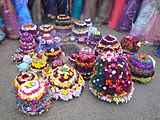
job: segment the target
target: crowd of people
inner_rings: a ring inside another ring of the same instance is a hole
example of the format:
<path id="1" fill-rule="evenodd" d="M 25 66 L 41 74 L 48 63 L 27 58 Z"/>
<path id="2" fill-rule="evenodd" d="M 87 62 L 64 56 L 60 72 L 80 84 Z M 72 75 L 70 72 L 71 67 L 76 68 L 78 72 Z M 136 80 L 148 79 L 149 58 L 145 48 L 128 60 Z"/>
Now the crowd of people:
<path id="1" fill-rule="evenodd" d="M 19 39 L 19 29 L 23 24 L 33 23 L 39 25 L 45 22 L 45 20 L 50 21 L 55 20 L 56 16 L 60 14 L 66 14 L 70 16 L 73 20 L 78 19 L 82 19 L 82 20 L 90 18 L 93 23 L 105 24 L 110 28 L 120 31 L 126 31 L 130 34 L 137 37 L 143 37 L 147 41 L 152 42 L 156 42 L 160 41 L 160 28 L 158 24 L 160 21 L 160 0 L 35 0 L 0 0 L 0 40 L 2 40 L 5 38 L 5 34 L 9 39 Z"/>

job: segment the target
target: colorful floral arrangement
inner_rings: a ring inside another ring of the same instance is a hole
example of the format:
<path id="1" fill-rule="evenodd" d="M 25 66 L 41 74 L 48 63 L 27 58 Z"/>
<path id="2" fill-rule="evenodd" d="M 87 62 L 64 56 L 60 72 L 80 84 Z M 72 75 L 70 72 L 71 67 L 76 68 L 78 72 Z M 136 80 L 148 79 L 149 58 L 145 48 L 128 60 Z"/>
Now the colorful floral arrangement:
<path id="1" fill-rule="evenodd" d="M 145 54 L 135 54 L 131 56 L 128 59 L 129 66 L 132 74 L 133 80 L 138 81 L 142 83 L 147 83 L 151 81 L 153 79 L 154 75 L 154 65 L 152 59 L 152 58 Z"/>
<path id="2" fill-rule="evenodd" d="M 56 21 L 55 22 L 55 26 L 56 32 L 58 37 L 61 37 L 62 41 L 62 42 L 66 42 L 70 40 L 66 37 L 71 36 L 72 30 L 71 24 L 70 17 L 64 14 L 60 14 L 59 16 L 58 14 Z"/>
<path id="3" fill-rule="evenodd" d="M 38 75 L 33 72 L 29 71 L 24 71 L 26 72 L 20 72 L 16 77 L 14 80 L 14 85 L 17 91 L 19 89 L 21 85 L 25 83 L 27 81 L 39 80 L 38 79 Z"/>
<path id="4" fill-rule="evenodd" d="M 111 35 L 107 35 L 107 36 L 102 38 L 95 47 L 94 49 L 95 53 L 96 56 L 101 55 L 101 53 L 109 51 L 112 51 L 118 53 L 122 53 L 122 50 L 120 42 L 118 41 L 116 37 Z"/>
<path id="5" fill-rule="evenodd" d="M 47 65 L 47 57 L 42 53 L 35 53 L 32 58 L 32 62 L 31 65 L 32 69 L 36 69 L 40 70 L 46 67 Z"/>
<path id="6" fill-rule="evenodd" d="M 74 26 L 72 31 L 74 38 L 75 36 L 78 40 L 78 44 L 79 43 L 85 44 L 86 42 L 86 41 L 88 34 L 88 28 L 86 23 L 84 22 L 86 21 L 78 20 L 74 22 Z"/>
<path id="7" fill-rule="evenodd" d="M 102 53 L 102 55 L 96 62 L 96 63 L 94 67 L 94 71 L 89 82 L 89 88 L 93 94 L 102 100 L 104 100 L 110 102 L 116 102 L 117 104 L 121 102 L 123 103 L 127 103 L 132 97 L 133 92 L 134 90 L 131 73 L 127 63 L 123 56 L 114 53 L 107 51 L 109 52 Z"/>
<path id="8" fill-rule="evenodd" d="M 122 48 L 123 49 L 130 52 L 137 52 L 141 46 L 142 43 L 141 43 L 139 38 L 129 35 L 126 36 L 125 35 L 121 41 L 120 41 Z"/>
<path id="9" fill-rule="evenodd" d="M 49 61 L 52 61 L 59 58 L 62 54 L 62 53 L 61 49 L 56 41 L 54 41 L 54 40 L 50 34 L 44 34 L 42 38 L 43 41 L 42 48 L 43 51 L 48 58 Z"/>
<path id="10" fill-rule="evenodd" d="M 28 54 L 28 53 L 33 52 L 37 49 L 37 45 L 34 38 L 32 34 L 27 32 L 25 32 L 21 34 L 20 39 L 20 44 L 19 48 L 21 52 Z"/>
<path id="11" fill-rule="evenodd" d="M 98 43 L 102 38 L 102 33 L 101 35 L 100 31 L 93 31 L 89 37 L 89 39 L 87 41 L 87 45 L 93 49 Z"/>
<path id="12" fill-rule="evenodd" d="M 85 85 L 85 81 L 84 81 L 82 76 L 77 72 L 76 71 L 74 68 L 70 67 L 65 64 L 61 66 L 59 66 L 55 69 L 52 72 L 48 78 L 48 80 L 50 84 L 50 88 L 52 92 L 52 97 L 57 100 L 62 100 L 67 101 L 71 99 L 73 99 L 73 97 L 79 97 Z"/>
<path id="13" fill-rule="evenodd" d="M 19 52 L 14 53 L 11 57 L 11 60 L 14 64 L 19 65 L 21 62 L 22 64 L 23 59 L 23 55 L 24 57 L 23 53 Z"/>
<path id="14" fill-rule="evenodd" d="M 20 111 L 29 115 L 41 114 L 46 111 L 48 111 L 48 109 L 51 105 L 51 101 L 50 90 L 44 86 L 44 84 L 38 81 L 32 80 L 34 81 L 28 81 L 21 85 L 19 89 L 18 90 L 17 96 L 16 98 L 16 102 L 19 108 L 19 112 Z"/>
<path id="15" fill-rule="evenodd" d="M 38 34 L 38 30 L 37 25 L 33 24 L 34 23 L 28 23 L 30 24 L 25 24 L 21 26 L 20 30 L 20 34 L 25 33 L 23 32 L 27 32 L 33 35 L 34 38 L 36 38 Z"/>
<path id="16" fill-rule="evenodd" d="M 89 79 L 93 72 L 93 68 L 95 64 L 95 57 L 93 53 L 91 52 L 91 48 L 87 47 L 85 47 L 77 54 L 72 54 L 70 58 L 69 59 L 71 62 L 72 64 L 73 62 L 74 66 L 79 73 L 81 74 L 83 78 L 87 80 L 88 79 Z"/>

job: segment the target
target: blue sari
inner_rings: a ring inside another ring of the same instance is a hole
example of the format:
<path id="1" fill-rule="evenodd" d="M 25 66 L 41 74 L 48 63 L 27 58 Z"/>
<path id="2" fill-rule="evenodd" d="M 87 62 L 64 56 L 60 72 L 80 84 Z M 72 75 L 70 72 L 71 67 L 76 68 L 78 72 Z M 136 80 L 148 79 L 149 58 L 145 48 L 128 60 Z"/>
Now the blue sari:
<path id="1" fill-rule="evenodd" d="M 20 27 L 25 24 L 32 23 L 32 19 L 27 5 L 28 0 L 12 0 L 14 6 L 16 10 L 18 17 L 18 21 L 19 27 Z"/>
<path id="2" fill-rule="evenodd" d="M 82 5 L 83 1 L 81 0 L 74 0 L 73 2 L 71 16 L 73 18 L 80 19 L 80 18 L 82 11 Z"/>

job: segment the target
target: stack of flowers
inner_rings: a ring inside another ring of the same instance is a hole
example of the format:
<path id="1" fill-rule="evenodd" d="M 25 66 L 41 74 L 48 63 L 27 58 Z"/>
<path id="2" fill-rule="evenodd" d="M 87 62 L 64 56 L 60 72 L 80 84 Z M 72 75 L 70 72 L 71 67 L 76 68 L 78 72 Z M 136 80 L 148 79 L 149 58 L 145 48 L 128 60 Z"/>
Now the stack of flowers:
<path id="1" fill-rule="evenodd" d="M 123 57 L 123 56 L 107 51 L 109 52 L 102 53 L 102 55 L 97 61 L 94 67 L 94 72 L 89 82 L 89 88 L 93 94 L 102 100 L 104 100 L 110 102 L 115 102 L 118 104 L 119 102 L 126 103 L 131 99 L 134 90 L 133 85 L 132 78 L 130 70 L 126 61 Z"/>
<path id="2" fill-rule="evenodd" d="M 96 56 L 101 55 L 101 53 L 109 51 L 112 51 L 118 53 L 122 53 L 122 50 L 120 42 L 119 42 L 115 36 L 109 35 L 107 36 L 102 38 L 95 47 L 94 49 L 95 53 Z"/>
<path id="3" fill-rule="evenodd" d="M 67 101 L 71 99 L 73 99 L 73 97 L 79 97 L 85 85 L 85 82 L 82 77 L 74 68 L 70 67 L 65 64 L 61 66 L 59 66 L 53 70 L 49 77 L 48 78 L 49 84 L 50 82 L 50 86 L 52 93 L 52 97 L 57 100 L 62 100 Z"/>
<path id="4" fill-rule="evenodd" d="M 141 46 L 142 43 L 140 42 L 139 38 L 133 36 L 127 35 L 128 36 L 124 36 L 122 40 L 120 41 L 122 48 L 123 49 L 130 52 L 137 52 Z"/>
<path id="5" fill-rule="evenodd" d="M 26 72 L 20 72 L 16 77 L 14 80 L 14 85 L 17 91 L 19 89 L 17 88 L 21 88 L 19 87 L 27 81 L 39 80 L 38 79 L 38 75 L 33 72 L 29 71 L 24 71 Z"/>
<path id="6" fill-rule="evenodd" d="M 35 39 L 31 33 L 25 32 L 21 34 L 20 39 L 20 46 L 19 47 L 21 52 L 25 53 L 29 54 L 27 53 L 33 52 L 37 49 L 37 45 L 35 41 Z"/>
<path id="7" fill-rule="evenodd" d="M 31 65 L 32 69 L 38 70 L 42 71 L 41 70 L 47 66 L 47 57 L 42 53 L 35 53 L 32 58 L 32 61 Z"/>
<path id="8" fill-rule="evenodd" d="M 54 40 L 50 34 L 44 34 L 42 38 L 43 42 L 43 46 L 42 44 L 43 47 L 42 48 L 45 54 L 48 58 L 49 61 L 52 61 L 59 58 L 62 54 L 62 51 L 60 47 L 57 43 L 55 40 L 54 42 Z"/>
<path id="9" fill-rule="evenodd" d="M 149 56 L 145 54 L 135 54 L 131 56 L 128 59 L 129 66 L 133 77 L 133 80 L 138 81 L 142 83 L 147 83 L 151 81 L 153 79 L 154 75 L 154 68 L 153 59 Z"/>
<path id="10" fill-rule="evenodd" d="M 102 38 L 102 34 L 98 31 L 93 31 L 89 37 L 89 39 L 87 41 L 87 45 L 93 49 L 98 43 Z"/>
<path id="11" fill-rule="evenodd" d="M 55 36 L 56 34 L 56 30 L 55 30 L 53 25 L 49 24 L 44 24 L 40 26 L 39 29 L 39 35 L 42 36 L 44 35 L 42 34 L 51 34 L 51 36 Z"/>
<path id="12" fill-rule="evenodd" d="M 41 114 L 45 111 L 48 111 L 48 109 L 51 105 L 51 98 L 49 89 L 44 86 L 44 84 L 38 81 L 32 80 L 34 81 L 28 81 L 21 85 L 19 89 L 18 90 L 17 96 L 16 98 L 16 102 L 18 106 L 20 111 L 29 115 Z"/>
<path id="13" fill-rule="evenodd" d="M 93 72 L 93 68 L 95 64 L 96 60 L 95 62 L 95 57 L 93 53 L 92 53 L 90 48 L 89 47 L 85 47 L 77 54 L 72 54 L 70 58 L 68 59 L 72 62 L 70 63 L 74 63 L 74 67 L 75 67 L 77 71 L 79 71 L 81 75 L 82 75 L 84 79 L 89 79 Z"/>
<path id="14" fill-rule="evenodd" d="M 20 31 L 21 34 L 25 32 L 27 32 L 33 35 L 34 38 L 36 38 L 38 34 L 38 32 L 37 25 L 30 23 L 29 24 L 25 24 L 21 26 Z"/>

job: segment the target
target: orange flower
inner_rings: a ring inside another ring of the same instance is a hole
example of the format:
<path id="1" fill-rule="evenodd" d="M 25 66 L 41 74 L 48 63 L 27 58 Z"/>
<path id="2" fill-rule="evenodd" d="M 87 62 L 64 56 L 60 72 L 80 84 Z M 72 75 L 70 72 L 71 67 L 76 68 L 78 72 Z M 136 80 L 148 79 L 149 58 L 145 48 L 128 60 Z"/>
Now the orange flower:
<path id="1" fill-rule="evenodd" d="M 106 80 L 105 85 L 111 85 L 112 83 L 112 81 L 110 80 Z"/>
<path id="2" fill-rule="evenodd" d="M 120 84 L 121 80 L 116 80 L 116 83 L 119 84 Z"/>
<path id="3" fill-rule="evenodd" d="M 117 86 L 116 89 L 117 92 L 120 92 L 122 90 L 122 86 Z"/>
<path id="4" fill-rule="evenodd" d="M 97 71 L 95 69 L 93 73 L 96 74 L 97 74 Z"/>

